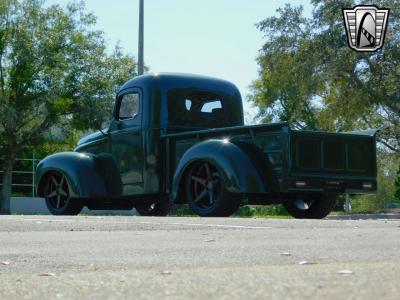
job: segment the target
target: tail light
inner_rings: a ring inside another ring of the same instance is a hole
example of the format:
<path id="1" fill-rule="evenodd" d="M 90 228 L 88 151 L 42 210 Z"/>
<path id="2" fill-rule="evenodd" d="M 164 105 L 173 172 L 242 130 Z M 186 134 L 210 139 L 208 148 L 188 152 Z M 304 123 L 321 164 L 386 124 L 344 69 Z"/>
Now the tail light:
<path id="1" fill-rule="evenodd" d="M 304 181 L 296 181 L 295 184 L 296 187 L 303 187 L 307 186 L 307 183 Z"/>
<path id="2" fill-rule="evenodd" d="M 370 182 L 364 182 L 362 185 L 363 188 L 366 189 L 371 189 L 373 186 L 374 185 Z"/>

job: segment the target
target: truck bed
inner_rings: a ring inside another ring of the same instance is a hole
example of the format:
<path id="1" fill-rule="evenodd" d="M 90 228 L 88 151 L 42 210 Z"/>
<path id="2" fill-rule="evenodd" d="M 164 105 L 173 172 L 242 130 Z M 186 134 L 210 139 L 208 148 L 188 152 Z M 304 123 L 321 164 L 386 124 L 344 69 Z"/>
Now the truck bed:
<path id="1" fill-rule="evenodd" d="M 278 193 L 302 191 L 317 192 L 321 191 L 334 190 L 335 192 L 364 193 L 376 191 L 376 164 L 375 131 L 369 131 L 342 133 L 331 133 L 315 131 L 303 131 L 291 130 L 289 124 L 285 122 L 271 124 L 244 126 L 240 126 L 173 133 L 170 132 L 161 136 L 165 149 L 168 153 L 165 165 L 167 177 L 166 186 L 167 190 L 176 167 L 184 153 L 195 144 L 208 139 L 227 139 L 234 142 L 249 143 L 254 145 L 263 152 L 268 161 L 268 166 L 272 171 L 278 184 Z"/>

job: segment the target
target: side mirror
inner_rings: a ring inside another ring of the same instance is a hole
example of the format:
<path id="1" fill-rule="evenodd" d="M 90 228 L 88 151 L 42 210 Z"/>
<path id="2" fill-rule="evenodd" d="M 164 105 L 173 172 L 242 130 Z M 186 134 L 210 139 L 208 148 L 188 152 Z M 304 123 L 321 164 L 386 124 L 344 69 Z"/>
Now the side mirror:
<path id="1" fill-rule="evenodd" d="M 108 137 L 110 134 L 110 130 L 111 120 L 107 120 L 107 121 L 102 122 L 100 126 L 99 125 L 98 129 L 103 135 L 104 136 Z"/>

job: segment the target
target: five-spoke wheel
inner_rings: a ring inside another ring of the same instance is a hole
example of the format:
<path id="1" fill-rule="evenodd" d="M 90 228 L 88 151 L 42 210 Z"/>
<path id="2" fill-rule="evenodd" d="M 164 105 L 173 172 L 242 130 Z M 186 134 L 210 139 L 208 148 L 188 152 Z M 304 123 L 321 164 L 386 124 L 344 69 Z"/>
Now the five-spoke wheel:
<path id="1" fill-rule="evenodd" d="M 190 169 L 186 178 L 186 195 L 188 203 L 195 212 L 201 216 L 228 216 L 236 211 L 240 204 L 240 195 L 228 193 L 226 189 L 224 176 L 217 166 L 208 161 L 201 161 L 194 164 Z"/>
<path id="2" fill-rule="evenodd" d="M 83 205 L 76 199 L 70 198 L 70 190 L 68 181 L 64 174 L 57 172 L 53 172 L 47 176 L 46 189 L 45 198 L 47 207 L 52 214 L 57 215 L 74 215 L 78 214 L 82 209 Z"/>

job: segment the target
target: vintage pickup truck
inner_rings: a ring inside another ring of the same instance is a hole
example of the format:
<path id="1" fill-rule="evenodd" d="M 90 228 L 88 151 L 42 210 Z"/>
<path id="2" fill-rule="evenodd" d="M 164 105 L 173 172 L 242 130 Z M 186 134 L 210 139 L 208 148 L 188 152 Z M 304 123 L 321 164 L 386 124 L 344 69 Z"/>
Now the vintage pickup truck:
<path id="1" fill-rule="evenodd" d="M 115 107 L 109 127 L 87 136 L 80 140 L 75 150 L 51 155 L 42 160 L 37 167 L 37 194 L 45 198 L 50 212 L 57 215 L 78 214 L 85 205 L 90 209 L 136 209 L 142 215 L 163 216 L 167 214 L 172 204 L 188 203 L 199 216 L 230 216 L 243 204 L 264 205 L 282 203 L 289 213 L 296 218 L 323 218 L 331 212 L 340 193 L 360 194 L 376 192 L 376 131 L 337 133 L 292 130 L 288 123 L 279 123 L 249 126 L 244 125 L 241 95 L 235 85 L 223 80 L 202 76 L 178 74 L 149 74 L 132 79 L 122 86 L 116 97 Z"/>

